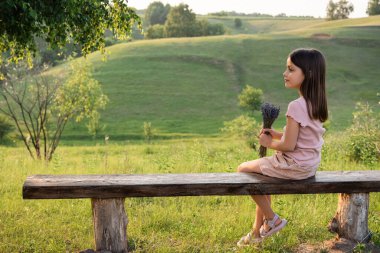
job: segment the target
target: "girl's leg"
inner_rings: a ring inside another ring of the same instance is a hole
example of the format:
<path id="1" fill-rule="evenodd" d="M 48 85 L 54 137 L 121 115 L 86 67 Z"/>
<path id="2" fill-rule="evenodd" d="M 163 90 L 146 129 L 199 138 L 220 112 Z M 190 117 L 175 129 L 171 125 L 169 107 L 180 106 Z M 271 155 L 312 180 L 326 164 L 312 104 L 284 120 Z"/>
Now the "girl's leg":
<path id="1" fill-rule="evenodd" d="M 256 205 L 256 214 L 255 221 L 253 225 L 253 232 L 255 237 L 260 237 L 260 228 L 263 226 L 265 217 L 264 218 L 264 214 L 259 205 Z M 264 195 L 269 203 L 270 206 L 271 204 L 271 199 L 270 195 Z M 254 194 L 252 197 L 254 201 Z"/>
<path id="2" fill-rule="evenodd" d="M 255 237 L 257 237 L 261 234 L 259 231 L 264 222 L 264 219 L 272 220 L 273 219 L 275 214 L 271 208 L 271 200 L 269 195 L 252 195 L 253 200 L 255 201 L 257 205 L 256 210 L 256 217 L 254 225 L 253 230 Z M 237 169 L 238 172 L 255 173 L 262 174 L 262 172 L 259 165 L 259 161 L 257 160 L 252 160 L 254 161 L 245 162 L 239 165 Z M 280 220 L 279 223 L 281 222 Z"/>

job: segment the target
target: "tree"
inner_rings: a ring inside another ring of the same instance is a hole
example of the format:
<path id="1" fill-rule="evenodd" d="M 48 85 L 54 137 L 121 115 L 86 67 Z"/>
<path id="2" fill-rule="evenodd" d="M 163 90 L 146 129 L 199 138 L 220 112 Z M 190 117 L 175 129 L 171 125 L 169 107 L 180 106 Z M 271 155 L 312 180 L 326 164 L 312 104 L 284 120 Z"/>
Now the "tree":
<path id="1" fill-rule="evenodd" d="M 261 107 L 261 105 L 263 101 L 263 93 L 261 89 L 256 89 L 249 85 L 246 85 L 239 96 L 238 95 L 239 103 L 240 107 L 247 110 L 252 113 L 255 111 L 259 111 Z"/>
<path id="2" fill-rule="evenodd" d="M 327 6 L 327 20 L 347 19 L 350 14 L 354 9 L 354 7 L 351 3 L 346 0 L 340 0 L 340 1 L 336 3 L 332 0 L 330 0 Z"/>
<path id="3" fill-rule="evenodd" d="M 133 26 L 136 22 L 141 25 L 140 19 L 133 9 L 129 8 L 126 1 L 122 0 L 71 0 L 61 1 L 39 0 L 9 0 L 0 2 L 0 54 L 6 53 L 6 60 L 0 58 L 0 64 L 12 62 L 16 63 L 21 59 L 27 58 L 30 66 L 32 57 L 36 51 L 35 37 L 43 38 L 52 48 L 63 47 L 70 39 L 75 44 L 81 45 L 81 50 L 84 55 L 99 49 L 104 53 L 105 43 L 104 34 L 107 28 L 111 30 L 116 38 L 126 38 L 130 33 Z"/>
<path id="4" fill-rule="evenodd" d="M 32 158 L 51 160 L 54 153 L 59 143 L 61 136 L 68 121 L 72 119 L 79 122 L 86 118 L 91 121 L 100 119 L 98 110 L 104 108 L 108 99 L 102 92 L 100 84 L 92 78 L 89 71 L 89 67 L 82 62 L 77 61 L 71 65 L 71 70 L 66 80 L 62 80 L 54 79 L 45 75 L 37 75 L 33 73 L 26 75 L 26 68 L 15 68 L 14 72 L 8 70 L 8 77 L 1 83 L 0 90 L 0 112 L 6 115 L 14 122 L 15 126 Z"/>
<path id="5" fill-rule="evenodd" d="M 379 15 L 380 13 L 380 1 L 378 0 L 370 0 L 368 3 L 368 5 L 366 13 L 370 16 L 375 15 Z"/>
<path id="6" fill-rule="evenodd" d="M 196 16 L 189 7 L 188 5 L 184 4 L 179 5 L 171 8 L 166 21 L 165 25 L 165 29 L 167 37 L 192 37 L 197 35 L 197 29 Z"/>
<path id="7" fill-rule="evenodd" d="M 161 2 L 158 1 L 151 3 L 148 7 L 145 13 L 145 17 L 144 20 L 147 26 L 148 25 L 152 25 L 159 24 L 163 25 L 166 22 L 167 16 L 170 10 L 170 5 L 168 4 L 165 5 Z"/>
<path id="8" fill-rule="evenodd" d="M 239 18 L 235 18 L 234 21 L 235 28 L 241 28 L 242 26 L 242 20 Z"/>

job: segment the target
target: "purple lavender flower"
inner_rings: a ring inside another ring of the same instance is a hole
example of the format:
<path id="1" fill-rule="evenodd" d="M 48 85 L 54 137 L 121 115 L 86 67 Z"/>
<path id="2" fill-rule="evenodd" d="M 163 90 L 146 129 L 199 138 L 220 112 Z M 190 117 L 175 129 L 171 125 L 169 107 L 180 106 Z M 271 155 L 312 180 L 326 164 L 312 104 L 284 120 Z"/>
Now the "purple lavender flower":
<path id="1" fill-rule="evenodd" d="M 271 128 L 272 125 L 275 120 L 278 116 L 280 111 L 280 107 L 274 105 L 269 103 L 264 103 L 261 105 L 261 109 L 263 120 L 263 128 Z M 264 157 L 266 156 L 267 148 L 260 146 L 259 151 L 259 153 L 260 157 Z M 265 134 L 270 134 L 268 133 L 267 133 Z"/>

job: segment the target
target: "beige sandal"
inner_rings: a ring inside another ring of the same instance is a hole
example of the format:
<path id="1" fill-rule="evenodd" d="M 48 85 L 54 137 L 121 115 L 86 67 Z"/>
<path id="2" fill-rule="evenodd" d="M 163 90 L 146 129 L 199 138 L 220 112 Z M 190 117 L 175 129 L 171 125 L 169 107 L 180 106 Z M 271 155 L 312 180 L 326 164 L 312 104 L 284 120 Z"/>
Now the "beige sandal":
<path id="1" fill-rule="evenodd" d="M 258 238 L 253 237 L 252 231 L 245 236 L 241 237 L 242 238 L 238 241 L 237 246 L 240 247 L 248 246 L 261 243 L 263 240 L 263 238 L 262 237 Z"/>
<path id="2" fill-rule="evenodd" d="M 266 220 L 263 222 L 271 228 L 267 231 L 265 231 L 264 224 L 260 229 L 260 236 L 263 238 L 265 238 L 270 236 L 280 231 L 280 230 L 286 226 L 287 222 L 287 220 L 283 219 L 281 219 L 279 217 L 276 213 L 274 217 L 272 220 Z M 277 220 L 279 220 L 280 219 L 281 221 L 277 226 L 276 224 Z"/>

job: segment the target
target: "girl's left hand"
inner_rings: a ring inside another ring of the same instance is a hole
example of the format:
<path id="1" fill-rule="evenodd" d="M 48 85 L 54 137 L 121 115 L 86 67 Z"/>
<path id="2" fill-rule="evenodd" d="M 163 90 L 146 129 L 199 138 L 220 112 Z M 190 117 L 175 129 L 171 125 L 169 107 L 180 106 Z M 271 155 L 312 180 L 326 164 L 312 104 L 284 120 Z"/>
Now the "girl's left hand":
<path id="1" fill-rule="evenodd" d="M 272 141 L 272 136 L 270 135 L 268 135 L 264 133 L 265 134 L 261 134 L 259 137 L 259 142 L 261 146 L 265 147 L 269 147 Z"/>

